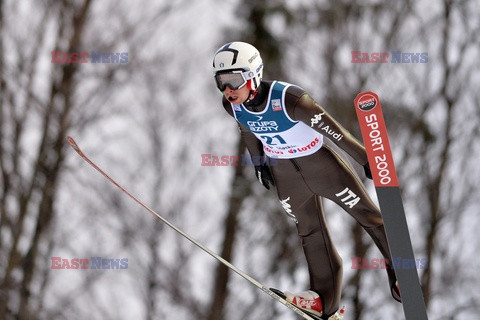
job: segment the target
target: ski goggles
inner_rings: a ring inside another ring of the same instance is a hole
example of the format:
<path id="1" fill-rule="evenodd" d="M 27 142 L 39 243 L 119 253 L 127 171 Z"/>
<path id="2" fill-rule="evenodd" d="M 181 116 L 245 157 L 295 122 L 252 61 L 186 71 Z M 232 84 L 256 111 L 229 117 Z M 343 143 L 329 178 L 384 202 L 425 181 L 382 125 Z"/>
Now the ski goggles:
<path id="1" fill-rule="evenodd" d="M 220 73 L 215 74 L 215 79 L 217 87 L 221 92 L 225 91 L 227 86 L 234 90 L 237 90 L 241 88 L 246 85 L 248 80 L 252 78 L 253 74 L 251 71 L 235 70 L 236 71 L 231 71 Z"/>

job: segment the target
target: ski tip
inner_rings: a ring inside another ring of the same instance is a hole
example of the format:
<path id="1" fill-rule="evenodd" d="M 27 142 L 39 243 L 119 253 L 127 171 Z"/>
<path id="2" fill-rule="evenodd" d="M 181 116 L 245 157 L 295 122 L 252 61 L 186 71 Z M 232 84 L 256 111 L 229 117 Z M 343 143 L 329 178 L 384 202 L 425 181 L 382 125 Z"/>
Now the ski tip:
<path id="1" fill-rule="evenodd" d="M 77 153 L 81 153 L 81 151 L 74 139 L 70 136 L 67 136 L 66 139 L 67 141 L 71 146 Z"/>

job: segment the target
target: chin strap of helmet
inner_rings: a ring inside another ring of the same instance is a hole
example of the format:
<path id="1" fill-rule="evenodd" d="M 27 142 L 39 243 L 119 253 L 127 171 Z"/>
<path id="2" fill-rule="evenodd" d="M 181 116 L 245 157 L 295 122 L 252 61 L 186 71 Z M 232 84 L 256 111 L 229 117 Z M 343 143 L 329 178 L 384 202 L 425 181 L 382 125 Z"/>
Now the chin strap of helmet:
<path id="1" fill-rule="evenodd" d="M 253 101 L 253 100 L 258 93 L 259 91 L 259 85 L 254 91 L 252 88 L 252 79 L 250 79 L 249 81 L 248 79 L 247 85 L 250 90 L 248 99 L 245 101 L 248 102 Z"/>
<path id="2" fill-rule="evenodd" d="M 256 96 L 258 92 L 258 88 L 257 90 L 251 90 L 249 95 L 249 99 L 248 97 L 247 102 L 252 101 L 253 101 Z"/>

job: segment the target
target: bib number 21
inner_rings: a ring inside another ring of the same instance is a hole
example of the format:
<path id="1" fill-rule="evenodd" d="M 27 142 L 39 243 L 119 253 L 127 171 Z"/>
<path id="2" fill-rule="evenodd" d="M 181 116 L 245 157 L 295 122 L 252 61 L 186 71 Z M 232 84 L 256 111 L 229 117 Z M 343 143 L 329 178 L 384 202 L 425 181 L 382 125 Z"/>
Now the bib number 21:
<path id="1" fill-rule="evenodd" d="M 270 136 L 264 136 L 266 135 L 260 137 L 266 141 L 266 144 L 271 145 L 286 144 L 286 142 L 280 135 L 276 135 L 272 137 Z"/>

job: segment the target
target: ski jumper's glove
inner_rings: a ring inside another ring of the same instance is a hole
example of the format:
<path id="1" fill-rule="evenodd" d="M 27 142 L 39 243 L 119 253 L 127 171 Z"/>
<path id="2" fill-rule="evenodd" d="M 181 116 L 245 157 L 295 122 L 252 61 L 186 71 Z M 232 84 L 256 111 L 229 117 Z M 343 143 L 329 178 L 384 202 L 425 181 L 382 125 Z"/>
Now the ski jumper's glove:
<path id="1" fill-rule="evenodd" d="M 368 162 L 363 166 L 364 168 L 364 169 L 366 177 L 373 180 L 372 175 L 372 173 Z"/>
<path id="2" fill-rule="evenodd" d="M 270 185 L 275 186 L 275 184 L 269 168 L 266 164 L 264 164 L 259 166 L 255 166 L 255 170 L 256 176 L 260 182 L 265 188 L 269 190 L 270 189 Z"/>

